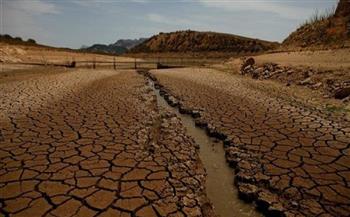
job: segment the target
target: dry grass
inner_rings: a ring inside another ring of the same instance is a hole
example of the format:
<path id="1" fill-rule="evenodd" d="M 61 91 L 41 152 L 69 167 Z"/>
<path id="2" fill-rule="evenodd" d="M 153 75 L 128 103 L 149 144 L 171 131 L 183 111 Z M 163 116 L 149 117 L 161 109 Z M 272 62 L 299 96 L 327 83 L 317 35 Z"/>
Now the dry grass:
<path id="1" fill-rule="evenodd" d="M 315 10 L 313 15 L 302 23 L 299 27 L 300 28 L 306 25 L 312 25 L 319 22 L 328 20 L 335 15 L 336 7 L 337 6 L 334 6 L 332 7 L 320 12 L 318 9 Z"/>

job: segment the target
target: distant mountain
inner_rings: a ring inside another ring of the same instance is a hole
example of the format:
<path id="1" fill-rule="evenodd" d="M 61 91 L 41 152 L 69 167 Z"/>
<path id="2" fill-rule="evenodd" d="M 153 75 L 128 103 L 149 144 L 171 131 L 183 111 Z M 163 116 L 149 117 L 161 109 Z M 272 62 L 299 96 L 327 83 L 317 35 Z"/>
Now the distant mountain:
<path id="1" fill-rule="evenodd" d="M 149 38 L 141 38 L 137 39 L 121 39 L 119 40 L 115 43 L 114 44 L 115 46 L 119 46 L 127 48 L 128 50 L 142 43 L 148 39 Z"/>
<path id="2" fill-rule="evenodd" d="M 116 42 L 112 44 L 107 45 L 103 44 L 95 44 L 89 47 L 84 46 L 84 47 L 80 49 L 81 51 L 88 52 L 96 53 L 111 54 L 118 55 L 126 53 L 128 50 L 147 40 L 147 38 L 142 38 L 138 39 L 121 39 Z"/>
<path id="3" fill-rule="evenodd" d="M 109 45 L 99 44 L 95 44 L 89 47 L 82 48 L 79 50 L 86 52 L 97 53 L 108 54 L 112 54 L 119 55 L 124 53 L 128 51 L 128 49 L 124 47 L 120 46 L 116 46 L 113 44 Z"/>
<path id="4" fill-rule="evenodd" d="M 150 53 L 173 52 L 210 52 L 245 53 L 255 53 L 273 49 L 279 45 L 278 43 L 266 41 L 229 34 L 212 32 L 201 32 L 188 30 L 186 31 L 181 31 L 166 33 L 160 33 L 154 36 L 142 43 L 136 46 L 130 50 L 130 53 Z"/>

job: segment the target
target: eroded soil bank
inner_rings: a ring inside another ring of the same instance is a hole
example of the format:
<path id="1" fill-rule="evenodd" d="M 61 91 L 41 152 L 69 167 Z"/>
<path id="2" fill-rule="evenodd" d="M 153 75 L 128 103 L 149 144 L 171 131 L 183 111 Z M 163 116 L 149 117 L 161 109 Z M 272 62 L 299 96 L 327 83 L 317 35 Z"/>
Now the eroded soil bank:
<path id="1" fill-rule="evenodd" d="M 206 129 L 209 135 L 225 140 L 226 160 L 236 169 L 236 181 L 241 198 L 250 201 L 254 201 L 263 212 L 270 216 L 350 216 L 350 190 L 349 186 L 350 178 L 350 122 L 346 119 L 333 118 L 317 109 L 307 108 L 292 101 L 269 95 L 269 93 L 250 88 L 238 79 L 229 75 L 212 70 L 193 68 L 191 69 L 173 69 L 152 71 L 150 75 L 165 94 L 171 104 L 178 106 L 181 112 L 190 114 L 196 117 L 196 124 Z"/>

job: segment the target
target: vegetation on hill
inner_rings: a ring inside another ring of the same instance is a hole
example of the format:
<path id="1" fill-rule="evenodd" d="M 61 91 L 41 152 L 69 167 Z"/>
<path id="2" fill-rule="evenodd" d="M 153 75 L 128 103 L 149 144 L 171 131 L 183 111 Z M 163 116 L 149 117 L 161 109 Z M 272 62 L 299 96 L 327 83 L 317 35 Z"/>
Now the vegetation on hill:
<path id="1" fill-rule="evenodd" d="M 36 41 L 33 39 L 24 40 L 20 37 L 12 37 L 11 35 L 5 34 L 4 35 L 0 35 L 0 42 L 4 42 L 10 44 L 14 44 L 31 45 L 36 45 Z"/>
<path id="2" fill-rule="evenodd" d="M 229 34 L 210 32 L 200 32 L 188 30 L 186 31 L 180 31 L 168 33 L 160 33 L 131 49 L 129 53 L 151 53 L 174 52 L 217 52 L 240 53 L 256 53 L 272 49 L 279 45 L 277 43 L 271 42 Z"/>
<path id="3" fill-rule="evenodd" d="M 349 46 L 350 38 L 350 0 L 340 0 L 336 9 L 337 10 L 332 9 L 320 14 L 316 11 L 316 13 L 308 20 L 295 31 L 290 34 L 283 42 L 283 46 L 288 47 L 300 47 L 304 48 L 311 47 L 327 47 L 331 46 L 338 47 L 342 47 Z"/>

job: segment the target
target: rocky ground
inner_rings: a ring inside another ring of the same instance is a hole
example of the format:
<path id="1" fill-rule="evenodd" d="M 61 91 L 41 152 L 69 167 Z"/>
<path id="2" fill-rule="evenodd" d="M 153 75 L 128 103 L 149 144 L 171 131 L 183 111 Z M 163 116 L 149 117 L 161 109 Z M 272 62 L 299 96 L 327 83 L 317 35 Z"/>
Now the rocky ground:
<path id="1" fill-rule="evenodd" d="M 210 67 L 234 75 L 240 75 L 242 80 L 246 81 L 259 89 L 264 89 L 277 90 L 275 95 L 279 97 L 284 96 L 279 92 L 285 92 L 292 98 L 319 109 L 336 113 L 347 113 L 350 117 L 350 60 L 349 49 L 337 49 L 333 50 L 303 51 L 285 52 L 277 52 L 254 56 L 248 56 L 237 58 L 232 58 L 220 64 L 211 65 Z M 259 82 L 250 81 L 252 78 Z"/>
<path id="2" fill-rule="evenodd" d="M 0 216 L 141 216 L 213 216 L 211 208 L 204 192 L 205 171 L 198 158 L 196 146 L 191 138 L 187 136 L 179 119 L 167 111 L 159 109 L 156 105 L 156 98 L 152 90 L 146 84 L 145 78 L 133 71 L 90 70 L 71 70 L 66 72 L 49 73 L 45 74 L 41 73 L 17 79 L 2 77 L 0 86 Z"/>
<path id="3" fill-rule="evenodd" d="M 209 135 L 225 140 L 226 157 L 228 162 L 237 169 L 236 180 L 240 193 L 241 198 L 250 201 L 255 201 L 259 208 L 269 216 L 349 216 L 350 212 L 350 119 L 346 114 L 338 115 L 333 115 L 313 107 L 305 106 L 297 101 L 282 96 L 282 91 L 278 95 L 266 87 L 258 87 L 266 84 L 256 80 L 254 84 L 243 77 L 208 69 L 191 68 L 193 69 L 172 69 L 152 71 L 150 76 L 157 82 L 171 104 L 179 107 L 182 112 L 192 114 L 196 119 L 196 124 L 207 129 Z"/>
<path id="4" fill-rule="evenodd" d="M 350 75 L 346 69 L 334 70 L 317 70 L 313 68 L 297 67 L 283 66 L 276 63 L 265 63 L 260 65 L 256 64 L 254 58 L 250 57 L 243 60 L 240 68 L 240 75 L 248 75 L 255 79 L 273 79 L 285 84 L 287 86 L 294 85 L 298 85 L 307 87 L 313 90 L 318 90 L 322 93 L 324 98 L 334 98 L 342 101 L 346 103 L 350 101 Z"/>
<path id="5" fill-rule="evenodd" d="M 288 86 L 296 86 L 300 89 L 304 87 L 314 92 L 314 98 L 325 99 L 323 104 L 327 103 L 339 107 L 340 102 L 348 103 L 350 100 L 350 74 L 348 73 L 350 69 L 350 60 L 349 49 L 337 49 L 333 50 L 313 51 L 278 52 L 254 56 L 248 56 L 241 58 L 232 58 L 221 64 L 214 65 L 214 67 L 223 70 L 236 74 L 245 75 L 254 79 L 265 80 L 273 80 Z M 328 99 L 337 99 L 339 103 L 326 102 Z"/>

